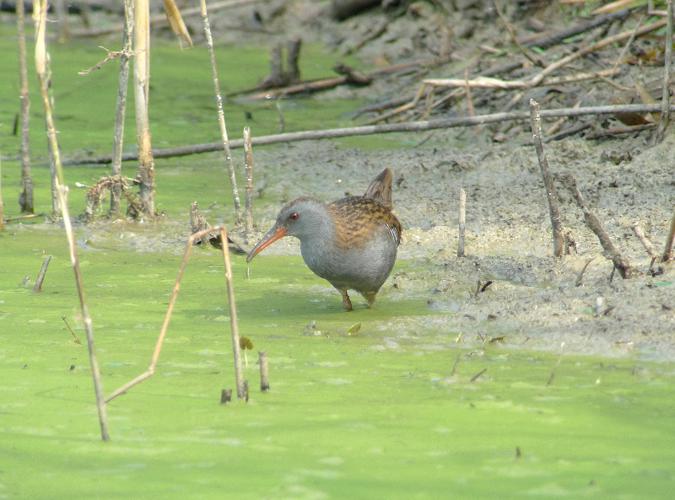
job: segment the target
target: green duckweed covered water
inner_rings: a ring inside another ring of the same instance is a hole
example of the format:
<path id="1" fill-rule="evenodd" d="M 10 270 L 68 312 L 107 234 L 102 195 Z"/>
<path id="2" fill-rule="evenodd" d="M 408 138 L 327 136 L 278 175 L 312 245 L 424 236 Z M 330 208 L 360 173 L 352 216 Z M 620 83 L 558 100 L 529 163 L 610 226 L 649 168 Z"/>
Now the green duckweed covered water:
<path id="1" fill-rule="evenodd" d="M 259 393 L 255 351 L 245 372 L 251 388 L 251 401 L 220 405 L 220 390 L 234 387 L 222 259 L 214 249 L 196 249 L 185 277 L 156 375 L 108 405 L 111 443 L 100 442 L 86 347 L 74 342 L 61 317 L 65 317 L 83 343 L 84 336 L 64 237 L 58 225 L 11 225 L 0 236 L 0 497 L 9 498 L 301 498 L 580 497 L 668 498 L 675 486 L 675 372 L 673 364 L 538 354 L 506 349 L 495 343 L 470 351 L 456 344 L 457 333 L 420 321 L 418 330 L 398 326 L 439 315 L 421 298 L 410 298 L 385 288 L 373 310 L 365 309 L 359 297 L 355 312 L 343 313 L 339 296 L 305 267 L 300 257 L 258 256 L 247 279 L 244 258 L 236 255 L 233 263 L 241 333 L 270 356 L 271 392 Z M 142 226 L 121 223 L 109 229 L 78 227 L 80 257 L 95 333 L 105 392 L 110 392 L 147 368 L 185 244 L 178 223 L 187 220 L 187 208 L 193 199 L 221 202 L 228 197 L 220 162 L 207 158 L 158 162 L 158 206 L 168 221 Z M 212 99 L 207 75 L 197 91 L 193 72 L 208 74 L 205 55 L 195 50 L 178 54 L 185 59 L 180 68 L 157 63 L 176 56 L 177 50 L 161 44 L 152 63 L 159 73 L 153 80 L 155 146 L 217 140 L 217 128 L 203 120 Z M 101 58 L 87 45 L 54 48 L 55 92 L 63 150 L 108 152 L 114 94 L 69 75 Z M 251 86 L 266 67 L 264 51 L 251 50 L 222 57 L 245 57 L 260 70 L 240 79 L 228 73 L 227 87 Z M 18 163 L 5 161 L 2 176 L 8 216 L 16 215 Z M 35 168 L 37 211 L 48 211 L 48 171 L 44 166 Z M 67 183 L 94 183 L 105 168 L 68 168 Z M 14 108 L 2 106 L 2 153 L 15 152 L 19 140 L 5 133 Z M 298 101 L 298 128 L 309 128 L 328 119 L 307 112 L 313 101 Z M 54 256 L 41 294 L 32 293 L 33 280 L 45 254 Z M 33 145 L 44 154 L 39 108 L 34 100 Z M 274 131 L 275 111 L 260 109 L 253 117 L 269 114 L 259 122 L 261 133 Z M 82 212 L 84 193 L 72 188 L 72 212 Z M 2 74 L 13 74 L 12 57 L 1 58 Z M 107 89 L 114 88 L 114 76 L 95 73 Z M 168 113 L 168 96 L 181 89 L 188 93 L 172 101 L 173 113 Z M 243 113 L 232 112 L 233 130 L 243 126 Z M 338 123 L 347 103 L 337 102 L 333 119 Z M 398 269 L 414 268 L 418 263 L 400 260 Z M 2 37 L 3 48 L 10 50 L 10 37 Z M 88 101 L 102 107 L 95 113 Z"/>

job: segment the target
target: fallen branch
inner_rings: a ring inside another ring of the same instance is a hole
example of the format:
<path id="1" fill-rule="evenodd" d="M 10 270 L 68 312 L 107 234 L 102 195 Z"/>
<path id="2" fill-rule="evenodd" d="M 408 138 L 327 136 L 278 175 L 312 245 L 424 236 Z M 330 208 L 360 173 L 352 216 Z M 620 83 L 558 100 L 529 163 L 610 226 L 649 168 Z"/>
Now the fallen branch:
<path id="1" fill-rule="evenodd" d="M 332 139 L 345 137 L 404 132 L 416 132 L 441 129 L 472 126 L 509 121 L 524 121 L 530 118 L 529 112 L 518 111 L 518 112 L 497 113 L 467 117 L 447 118 L 409 122 L 319 130 L 303 131 L 264 136 L 252 137 L 253 146 L 260 146 L 310 140 Z M 548 118 L 625 113 L 637 113 L 658 112 L 661 105 L 626 104 L 628 105 L 611 105 L 570 108 L 548 109 L 541 112 L 541 118 Z M 153 150 L 153 158 L 163 158 L 185 156 L 222 150 L 222 142 L 216 142 Z M 107 164 L 111 162 L 110 155 L 98 157 L 66 160 L 63 164 L 68 166 L 81 165 Z M 243 139 L 234 139 L 229 142 L 230 149 L 243 148 Z M 138 153 L 127 153 L 122 156 L 122 161 L 137 161 Z M 671 111 L 675 110 L 675 106 L 671 106 Z"/>
<path id="2" fill-rule="evenodd" d="M 615 247 L 606 231 L 597 217 L 590 209 L 578 188 L 575 177 L 570 174 L 560 177 L 572 194 L 577 204 L 583 212 L 585 221 L 588 227 L 595 233 L 607 255 L 612 260 L 615 270 L 616 268 L 624 279 L 632 277 L 634 273 L 634 270 L 627 259 L 621 255 L 617 248 Z"/>

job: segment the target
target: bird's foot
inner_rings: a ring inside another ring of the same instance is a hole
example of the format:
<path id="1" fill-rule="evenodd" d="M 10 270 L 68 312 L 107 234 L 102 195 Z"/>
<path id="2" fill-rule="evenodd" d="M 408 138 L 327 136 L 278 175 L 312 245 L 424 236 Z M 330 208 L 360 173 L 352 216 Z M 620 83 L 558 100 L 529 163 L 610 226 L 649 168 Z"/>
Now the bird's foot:
<path id="1" fill-rule="evenodd" d="M 362 294 L 363 296 L 366 300 L 369 308 L 372 307 L 375 301 L 376 296 L 377 292 L 366 292 Z"/>
<path id="2" fill-rule="evenodd" d="M 350 298 L 346 289 L 341 289 L 340 291 L 342 295 L 342 300 L 344 309 L 347 311 L 352 311 L 352 304 Z"/>

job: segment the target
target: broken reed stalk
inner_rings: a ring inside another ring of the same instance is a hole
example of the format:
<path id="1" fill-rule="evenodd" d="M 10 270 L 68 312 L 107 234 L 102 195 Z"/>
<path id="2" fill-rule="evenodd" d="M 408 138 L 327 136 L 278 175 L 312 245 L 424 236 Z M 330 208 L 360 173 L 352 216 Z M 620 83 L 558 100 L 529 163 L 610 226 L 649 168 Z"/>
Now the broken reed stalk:
<path id="1" fill-rule="evenodd" d="M 441 129 L 482 125 L 510 121 L 525 121 L 531 118 L 530 112 L 517 111 L 462 117 L 445 118 L 379 125 L 370 125 L 342 128 L 293 132 L 264 136 L 252 137 L 252 145 L 257 146 L 312 140 L 332 139 L 346 137 L 405 132 L 418 132 Z M 540 116 L 544 118 L 605 115 L 607 114 L 660 112 L 660 104 L 628 104 L 626 105 L 607 105 L 572 108 L 546 109 L 541 111 Z M 154 158 L 167 158 L 218 151 L 223 149 L 222 142 L 216 142 L 153 150 Z M 68 165 L 82 165 L 107 164 L 112 161 L 109 155 L 96 158 L 74 159 L 64 163 Z M 243 148 L 243 140 L 236 139 L 229 142 L 230 149 Z M 123 155 L 122 161 L 138 160 L 138 153 L 128 153 Z M 675 111 L 675 106 L 671 105 L 671 111 Z"/>
<path id="2" fill-rule="evenodd" d="M 231 183 L 235 216 L 235 225 L 241 224 L 241 207 L 236 178 L 234 165 L 231 153 L 230 144 L 227 131 L 223 106 L 223 100 L 218 75 L 217 65 L 208 15 L 206 0 L 200 0 L 201 10 L 204 32 L 209 53 L 215 97 L 217 108 L 218 121 L 220 129 L 222 142 L 220 147 L 224 150 L 226 165 Z"/>
<path id="3" fill-rule="evenodd" d="M 549 170 L 548 162 L 543 147 L 542 140 L 541 117 L 540 106 L 534 99 L 530 99 L 531 126 L 533 139 L 546 192 L 549 208 L 549 213 L 552 227 L 553 245 L 553 253 L 555 257 L 559 258 L 563 256 L 564 246 L 564 242 L 560 212 L 558 204 L 558 197 L 554 182 Z"/>
<path id="4" fill-rule="evenodd" d="M 643 246 L 650 258 L 655 259 L 657 258 L 657 254 L 650 240 L 647 238 L 638 222 L 635 222 L 632 226 L 632 230 Z"/>
<path id="5" fill-rule="evenodd" d="M 465 239 L 466 205 L 466 193 L 464 189 L 460 187 L 459 200 L 459 213 L 458 234 L 459 232 L 458 240 L 457 257 L 465 257 Z"/>
<path id="6" fill-rule="evenodd" d="M 220 226 L 220 233 L 222 244 L 222 252 L 225 269 L 225 275 L 227 287 L 232 341 L 236 384 L 238 398 L 248 400 L 248 393 L 246 381 L 244 380 L 241 362 L 240 341 L 238 326 L 237 312 L 234 293 L 233 278 L 228 245 L 227 232 L 224 226 Z"/>
<path id="7" fill-rule="evenodd" d="M 215 227 L 196 232 L 188 237 L 184 253 L 172 291 L 162 325 L 155 346 L 148 369 L 133 379 L 112 392 L 104 401 L 107 403 L 128 391 L 128 390 L 154 375 L 171 319 L 177 298 L 180 290 L 182 279 L 190 257 L 195 242 L 212 233 L 219 232 L 223 242 L 227 242 L 227 234 L 223 227 Z M 235 359 L 239 359 L 238 366 L 235 361 L 235 376 L 237 380 L 238 395 L 244 393 L 244 385 L 242 379 L 241 363 L 239 351 L 238 329 L 235 325 L 237 338 Z M 227 244 L 223 244 L 221 248 L 223 253 L 223 260 L 229 264 L 229 255 Z M 228 295 L 231 299 L 230 310 L 234 307 L 234 295 L 229 293 L 230 280 L 228 287 Z M 236 307 L 234 321 L 236 323 Z M 227 281 L 227 266 L 225 269 Z M 231 315 L 231 326 L 233 321 Z M 231 276 L 231 269 L 229 275 Z"/>
<path id="8" fill-rule="evenodd" d="M 245 198 L 245 231 L 247 242 L 253 230 L 253 216 L 252 212 L 253 196 L 253 172 L 254 166 L 250 127 L 244 127 L 243 132 L 243 136 L 245 156 L 246 195 Z"/>
<path id="9" fill-rule="evenodd" d="M 123 34 L 123 45 L 120 57 L 120 64 L 118 80 L 118 87 L 112 155 L 112 160 L 111 176 L 121 176 L 122 172 L 122 156 L 126 106 L 129 71 L 129 60 L 132 54 L 132 41 L 134 21 L 134 0 L 124 0 L 124 12 L 125 20 Z M 120 203 L 122 192 L 120 183 L 115 183 L 112 187 L 110 201 L 110 216 L 117 216 L 120 211 Z"/>
<path id="10" fill-rule="evenodd" d="M 597 217 L 590 209 L 578 188 L 575 177 L 570 174 L 560 177 L 572 194 L 577 204 L 584 214 L 584 218 L 587 226 L 595 233 L 608 257 L 612 260 L 615 270 L 616 268 L 624 279 L 630 278 L 635 273 L 627 258 L 623 257 L 616 247 L 615 247 L 606 231 Z"/>
<path id="11" fill-rule="evenodd" d="M 260 376 L 260 388 L 262 392 L 266 392 L 270 390 L 269 375 L 269 365 L 267 356 L 266 352 L 260 351 L 259 354 Z"/>
<path id="12" fill-rule="evenodd" d="M 149 90 L 150 68 L 150 38 L 149 15 L 149 0 L 135 0 L 134 13 L 134 87 L 136 130 L 139 156 L 138 174 L 140 181 L 140 197 L 143 214 L 151 219 L 155 214 L 155 178 L 154 159 L 151 144 L 151 137 L 149 119 Z"/>
<path id="13" fill-rule="evenodd" d="M 59 43 L 65 43 L 70 37 L 69 31 L 68 14 L 68 10 L 66 5 L 65 0 L 55 0 L 55 11 L 57 19 L 58 29 L 58 37 L 57 39 Z"/>
<path id="14" fill-rule="evenodd" d="M 63 175 L 56 130 L 53 119 L 52 108 L 49 92 L 49 58 L 46 47 L 46 21 L 48 4 L 46 0 L 34 0 L 34 16 L 36 27 L 35 63 L 44 107 L 47 133 L 56 172 L 54 178 L 60 208 L 68 243 L 71 263 L 74 273 L 83 322 L 87 338 L 88 351 L 94 386 L 101 436 L 102 441 L 109 441 L 106 405 L 103 395 L 103 388 L 94 343 L 93 323 L 87 306 L 75 239 L 70 218 L 67 200 L 68 189 L 63 183 Z"/>
<path id="15" fill-rule="evenodd" d="M 52 256 L 48 254 L 44 259 L 40 269 L 33 288 L 33 292 L 42 292 L 42 287 Z"/>
<path id="16" fill-rule="evenodd" d="M 670 121 L 670 74 L 672 58 L 673 30 L 673 0 L 667 0 L 667 25 L 665 40 L 665 51 L 662 96 L 661 110 L 659 124 L 653 141 L 657 143 L 662 141 Z"/>
<path id="17" fill-rule="evenodd" d="M 672 258 L 673 243 L 675 239 L 675 214 L 674 212 L 670 225 L 669 234 L 668 234 L 664 248 L 664 251 L 660 261 L 664 262 L 669 262 Z"/>
<path id="18" fill-rule="evenodd" d="M 24 0 L 17 0 L 16 5 L 17 27 L 19 66 L 21 111 L 21 177 L 22 191 L 19 198 L 19 202 L 22 213 L 34 213 L 34 206 L 33 185 L 30 160 L 29 138 L 30 124 L 30 100 L 27 67 L 25 32 L 25 5 Z"/>
<path id="19" fill-rule="evenodd" d="M 547 379 L 546 386 L 550 386 L 553 382 L 555 378 L 557 369 L 558 369 L 562 360 L 563 352 L 565 344 L 565 342 L 562 342 L 560 348 L 560 353 L 558 358 L 549 375 L 549 378 Z"/>

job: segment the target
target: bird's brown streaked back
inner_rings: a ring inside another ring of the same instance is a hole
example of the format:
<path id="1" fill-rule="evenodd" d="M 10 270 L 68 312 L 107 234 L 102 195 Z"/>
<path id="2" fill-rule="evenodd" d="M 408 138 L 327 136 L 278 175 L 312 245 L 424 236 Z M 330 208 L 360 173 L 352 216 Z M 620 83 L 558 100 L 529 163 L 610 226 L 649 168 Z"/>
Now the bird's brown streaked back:
<path id="1" fill-rule="evenodd" d="M 327 208 L 335 225 L 335 236 L 337 245 L 344 249 L 361 247 L 368 242 L 368 236 L 374 234 L 378 225 L 385 225 L 398 246 L 402 230 L 400 223 L 390 209 L 374 199 L 356 196 L 341 199 L 329 204 Z"/>

